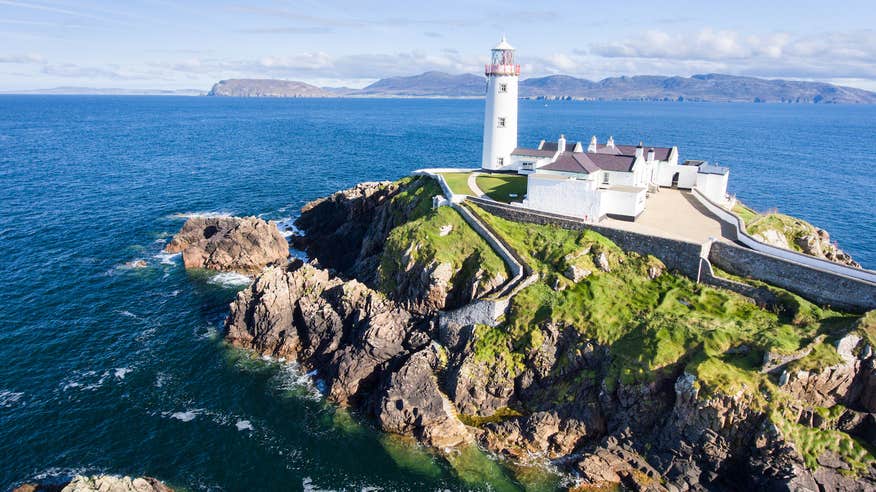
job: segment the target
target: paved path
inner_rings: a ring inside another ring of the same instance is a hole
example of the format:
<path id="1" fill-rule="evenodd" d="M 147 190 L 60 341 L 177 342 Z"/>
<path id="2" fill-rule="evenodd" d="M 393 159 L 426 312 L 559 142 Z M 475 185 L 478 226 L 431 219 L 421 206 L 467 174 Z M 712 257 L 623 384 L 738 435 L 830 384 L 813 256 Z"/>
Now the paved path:
<path id="1" fill-rule="evenodd" d="M 721 221 L 705 208 L 687 191 L 664 188 L 648 197 L 645 211 L 633 222 L 609 218 L 602 219 L 600 225 L 652 235 L 661 236 L 702 243 L 712 237 L 733 243 L 733 232 L 728 225 Z"/>
<path id="2" fill-rule="evenodd" d="M 480 198 L 489 199 L 485 194 L 478 186 L 476 182 L 476 178 L 482 173 L 473 172 L 469 174 L 467 181 L 468 186 L 474 195 Z"/>

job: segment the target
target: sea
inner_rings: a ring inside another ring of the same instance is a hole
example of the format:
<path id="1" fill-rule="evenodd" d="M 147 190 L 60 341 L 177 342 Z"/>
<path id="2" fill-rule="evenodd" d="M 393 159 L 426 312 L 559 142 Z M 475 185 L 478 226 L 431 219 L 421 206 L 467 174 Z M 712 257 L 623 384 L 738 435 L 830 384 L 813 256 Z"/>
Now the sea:
<path id="1" fill-rule="evenodd" d="M 360 416 L 327 403 L 314 379 L 290 362 L 258 358 L 222 343 L 222 324 L 230 302 L 249 279 L 233 274 L 186 273 L 178 256 L 162 254 L 162 247 L 189 216 L 222 214 L 249 215 L 289 222 L 306 202 L 363 181 L 393 180 L 421 167 L 474 167 L 479 165 L 484 102 L 479 100 L 357 99 L 246 99 L 202 97 L 14 96 L 0 95 L 0 247 L 3 282 L 0 316 L 0 491 L 27 481 L 97 473 L 153 476 L 188 490 L 553 490 L 565 484 L 543 467 L 516 467 L 469 449 L 446 460 L 406 440 L 378 433 Z M 876 106 L 614 102 L 520 101 L 520 145 L 536 145 L 541 138 L 589 141 L 591 135 L 624 143 L 679 147 L 681 159 L 704 159 L 730 168 L 730 192 L 758 211 L 774 210 L 800 217 L 828 230 L 839 245 L 866 267 L 876 267 Z"/>

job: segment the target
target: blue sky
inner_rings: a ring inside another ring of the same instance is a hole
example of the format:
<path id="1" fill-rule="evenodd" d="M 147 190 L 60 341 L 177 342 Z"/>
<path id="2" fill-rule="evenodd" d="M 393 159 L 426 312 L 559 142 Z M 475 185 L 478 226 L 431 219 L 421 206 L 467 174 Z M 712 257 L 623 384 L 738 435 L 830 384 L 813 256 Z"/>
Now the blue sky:
<path id="1" fill-rule="evenodd" d="M 491 47 L 504 32 L 517 48 L 525 77 L 561 73 L 594 79 L 622 75 L 687 75 L 709 72 L 834 82 L 876 90 L 876 9 L 871 1 L 738 1 L 722 3 L 707 1 L 553 2 L 513 1 L 370 2 L 356 1 L 190 1 L 140 0 L 106 1 L 0 0 L 0 91 L 63 86 L 208 89 L 218 79 L 241 77 L 294 79 L 324 85 L 362 86 L 382 76 L 409 75 L 429 70 L 479 73 Z"/>

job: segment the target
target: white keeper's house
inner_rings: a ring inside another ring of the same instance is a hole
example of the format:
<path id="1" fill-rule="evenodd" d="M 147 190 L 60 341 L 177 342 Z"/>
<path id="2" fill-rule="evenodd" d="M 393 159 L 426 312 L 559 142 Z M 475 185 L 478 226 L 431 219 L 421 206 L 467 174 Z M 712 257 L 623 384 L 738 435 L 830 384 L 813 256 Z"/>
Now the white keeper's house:
<path id="1" fill-rule="evenodd" d="M 695 189 L 720 206 L 728 204 L 727 189 L 729 170 L 703 161 L 679 161 L 677 147 L 616 144 L 611 136 L 603 144 L 594 136 L 587 142 L 568 140 L 563 134 L 555 141 L 541 141 L 536 148 L 517 147 L 518 84 L 520 66 L 516 63 L 514 49 L 504 38 L 492 51 L 491 63 L 486 66 L 487 87 L 482 164 L 483 170 L 515 172 L 527 175 L 527 194 L 522 203 L 524 207 L 597 221 L 607 216 L 634 221 L 646 208 L 648 196 L 663 187 Z"/>

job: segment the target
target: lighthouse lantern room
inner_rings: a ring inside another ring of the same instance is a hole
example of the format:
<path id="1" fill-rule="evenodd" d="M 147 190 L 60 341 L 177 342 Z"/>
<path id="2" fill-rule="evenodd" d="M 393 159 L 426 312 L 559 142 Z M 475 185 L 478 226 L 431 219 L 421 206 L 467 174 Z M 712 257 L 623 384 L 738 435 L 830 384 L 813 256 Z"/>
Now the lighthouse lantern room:
<path id="1" fill-rule="evenodd" d="M 511 169 L 511 154 L 517 146 L 518 84 L 520 65 L 516 64 L 514 49 L 504 38 L 491 50 L 491 62 L 484 67 L 487 80 L 482 160 L 482 168 L 486 170 L 496 170 Z"/>

